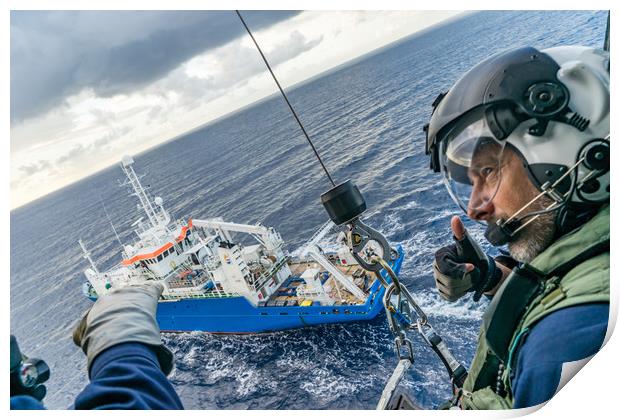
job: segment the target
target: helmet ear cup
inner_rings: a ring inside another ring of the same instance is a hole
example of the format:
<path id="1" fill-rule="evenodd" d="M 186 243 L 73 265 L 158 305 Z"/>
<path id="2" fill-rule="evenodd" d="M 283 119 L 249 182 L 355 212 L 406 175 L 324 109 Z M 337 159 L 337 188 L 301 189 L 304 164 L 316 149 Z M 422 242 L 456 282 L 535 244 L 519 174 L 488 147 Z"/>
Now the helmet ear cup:
<path id="1" fill-rule="evenodd" d="M 609 175 L 610 163 L 610 152 L 609 141 L 602 139 L 595 139 L 585 144 L 579 153 L 578 159 L 583 161 L 579 168 L 579 172 L 583 173 L 575 192 L 582 201 L 592 203 L 602 203 L 609 200 L 610 196 L 610 179 Z"/>

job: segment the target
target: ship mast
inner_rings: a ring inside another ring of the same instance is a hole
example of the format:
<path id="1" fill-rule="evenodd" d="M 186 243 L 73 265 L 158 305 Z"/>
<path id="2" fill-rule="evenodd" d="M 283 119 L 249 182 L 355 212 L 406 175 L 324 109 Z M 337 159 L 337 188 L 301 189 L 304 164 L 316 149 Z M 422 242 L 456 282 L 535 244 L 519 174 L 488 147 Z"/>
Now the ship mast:
<path id="1" fill-rule="evenodd" d="M 141 207 L 145 212 L 152 226 L 155 227 L 161 224 L 166 224 L 166 217 L 163 208 L 161 208 L 161 212 L 158 212 L 151 202 L 145 190 L 142 186 L 139 179 L 132 166 L 134 162 L 133 158 L 130 156 L 124 156 L 122 159 L 121 167 L 134 191 L 134 195 L 136 195 L 140 201 Z"/>
<path id="2" fill-rule="evenodd" d="M 91 266 L 95 273 L 99 273 L 99 271 L 91 257 L 90 253 L 86 248 L 82 240 L 80 239 L 79 238 L 78 242 L 82 249 L 83 253 L 83 257 L 88 260 Z"/>

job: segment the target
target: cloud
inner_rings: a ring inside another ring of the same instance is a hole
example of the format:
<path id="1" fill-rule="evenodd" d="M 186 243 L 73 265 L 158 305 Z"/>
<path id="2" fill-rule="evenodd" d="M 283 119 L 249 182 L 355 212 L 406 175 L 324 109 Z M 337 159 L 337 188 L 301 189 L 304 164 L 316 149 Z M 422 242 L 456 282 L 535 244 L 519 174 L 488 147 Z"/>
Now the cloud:
<path id="1" fill-rule="evenodd" d="M 322 42 L 324 36 L 321 36 L 310 41 L 306 41 L 305 37 L 298 31 L 296 29 L 290 34 L 289 39 L 273 48 L 269 55 L 268 59 L 273 66 L 284 62 L 296 57 L 301 54 L 314 48 Z"/>
<path id="2" fill-rule="evenodd" d="M 75 145 L 66 153 L 55 160 L 55 165 L 60 166 L 66 163 L 74 164 L 86 155 L 91 156 L 97 156 L 114 141 L 124 137 L 133 130 L 130 126 L 126 126 L 118 129 L 113 129 L 109 131 L 104 135 L 98 138 L 91 143 L 85 143 L 87 144 L 80 143 Z"/>
<path id="3" fill-rule="evenodd" d="M 11 122 L 17 122 L 44 112 L 60 104 L 67 97 L 87 88 L 92 88 L 97 96 L 110 96 L 134 91 L 163 77 L 192 57 L 225 44 L 246 33 L 233 11 L 11 11 Z M 242 14 L 253 31 L 289 18 L 299 12 L 292 11 L 250 11 Z"/>
<path id="4" fill-rule="evenodd" d="M 57 164 L 62 164 L 77 158 L 86 153 L 86 148 L 81 144 L 77 144 L 67 153 L 63 155 L 59 158 L 56 161 Z"/>
<path id="5" fill-rule="evenodd" d="M 118 97 L 106 98 L 99 97 L 93 87 L 83 89 L 79 95 L 72 96 L 66 106 L 55 110 L 53 120 L 56 124 L 59 118 L 76 118 L 71 125 L 53 126 L 45 133 L 57 139 L 63 146 L 57 148 L 53 154 L 37 153 L 41 158 L 31 157 L 32 161 L 18 166 L 16 173 L 12 178 L 11 187 L 16 189 L 48 182 L 51 176 L 57 176 L 97 164 L 98 158 L 118 152 L 120 145 L 124 149 L 131 148 L 131 142 L 145 143 L 154 136 L 153 131 L 144 130 L 147 125 L 158 131 L 169 122 L 170 118 L 198 107 L 220 97 L 245 84 L 256 75 L 267 75 L 267 70 L 256 49 L 245 39 L 236 39 L 222 46 L 205 52 L 184 63 L 144 89 L 139 89 Z M 264 40 L 265 52 L 271 64 L 276 67 L 320 45 L 323 40 L 323 35 L 308 39 L 297 30 L 291 30 L 287 33 L 279 32 L 277 37 L 270 43 Z M 43 136 L 27 130 L 16 136 L 20 143 L 28 143 L 29 139 L 39 142 Z M 34 123 L 40 119 L 29 119 L 27 124 L 16 126 L 24 128 Z M 48 120 L 48 113 L 43 120 Z M 79 114 L 74 110 L 80 108 Z"/>
<path id="6" fill-rule="evenodd" d="M 86 158 L 90 159 L 99 156 L 103 150 L 109 147 L 114 141 L 122 138 L 131 132 L 134 128 L 127 126 L 110 130 L 102 136 L 89 143 L 79 143 L 72 146 L 69 151 L 54 159 L 43 160 L 19 166 L 18 170 L 22 175 L 12 181 L 16 187 L 26 179 L 45 172 L 47 175 L 56 174 L 67 165 L 75 165 Z"/>
<path id="7" fill-rule="evenodd" d="M 29 164 L 20 166 L 18 169 L 20 171 L 27 177 L 32 176 L 38 173 L 45 171 L 53 171 L 53 168 L 51 162 L 47 160 L 39 160 L 38 162 L 34 162 Z"/>
<path id="8" fill-rule="evenodd" d="M 231 87 L 239 87 L 246 83 L 249 78 L 268 71 L 258 52 L 253 44 L 249 45 L 236 41 L 194 58 L 181 67 L 171 72 L 169 76 L 153 85 L 147 92 L 157 95 L 166 92 L 173 92 L 178 93 L 179 102 L 175 106 L 190 109 L 196 107 L 197 101 L 206 102 L 221 96 L 230 91 Z M 294 30 L 282 40 L 264 52 L 272 68 L 292 59 L 318 46 L 324 40 L 322 35 L 308 41 L 298 30 Z M 148 114 L 153 118 L 159 118 L 162 110 L 156 107 Z"/>

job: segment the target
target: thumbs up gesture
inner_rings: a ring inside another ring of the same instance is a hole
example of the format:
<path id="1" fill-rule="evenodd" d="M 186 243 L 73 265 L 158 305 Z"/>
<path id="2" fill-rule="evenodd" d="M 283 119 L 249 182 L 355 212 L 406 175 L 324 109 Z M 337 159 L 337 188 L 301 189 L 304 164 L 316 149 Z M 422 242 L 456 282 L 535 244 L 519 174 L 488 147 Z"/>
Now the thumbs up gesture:
<path id="1" fill-rule="evenodd" d="M 436 285 L 441 296 L 448 301 L 456 301 L 467 293 L 474 291 L 473 301 L 478 301 L 483 293 L 490 291 L 496 287 L 506 275 L 491 257 L 485 254 L 478 243 L 471 238 L 461 220 L 458 216 L 454 216 L 451 221 L 451 228 L 453 233 L 454 243 L 436 251 L 433 267 Z"/>

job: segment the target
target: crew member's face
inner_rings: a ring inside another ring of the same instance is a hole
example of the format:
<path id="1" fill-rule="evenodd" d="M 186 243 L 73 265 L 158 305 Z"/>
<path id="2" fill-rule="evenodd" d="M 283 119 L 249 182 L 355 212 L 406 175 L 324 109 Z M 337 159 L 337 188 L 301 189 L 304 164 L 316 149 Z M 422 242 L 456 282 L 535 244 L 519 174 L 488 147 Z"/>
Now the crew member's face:
<path id="1" fill-rule="evenodd" d="M 506 219 L 515 213 L 539 193 L 530 180 L 520 158 L 510 147 L 506 147 L 501 154 L 501 159 L 497 158 L 498 152 L 495 145 L 490 145 L 474 155 L 468 175 L 473 185 L 467 213 L 471 219 L 494 223 L 499 219 Z M 524 212 L 532 211 L 529 207 Z"/>
<path id="2" fill-rule="evenodd" d="M 468 175 L 473 185 L 467 213 L 470 218 L 479 221 L 484 221 L 489 225 L 495 225 L 499 219 L 506 220 L 519 211 L 524 206 L 540 193 L 530 180 L 522 160 L 510 147 L 505 147 L 498 160 L 498 150 L 493 150 L 493 145 L 474 155 Z M 550 213 L 535 220 L 515 235 L 508 244 L 509 249 L 513 257 L 520 261 L 530 261 L 550 244 L 554 231 L 554 215 Z M 531 212 L 541 210 L 547 207 L 550 199 L 541 197 L 526 207 L 518 216 L 523 216 Z"/>

